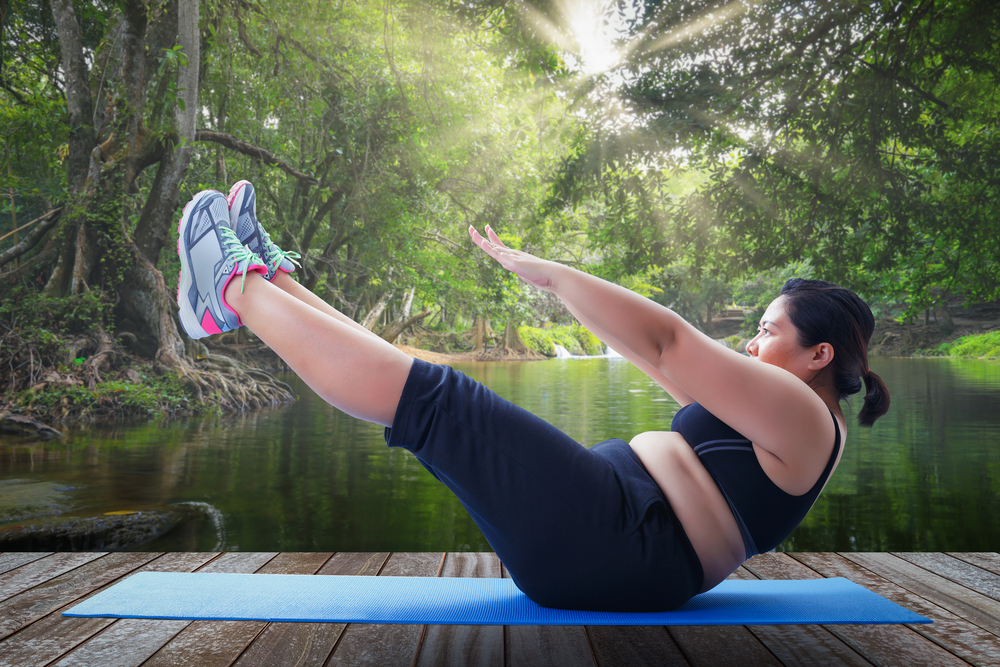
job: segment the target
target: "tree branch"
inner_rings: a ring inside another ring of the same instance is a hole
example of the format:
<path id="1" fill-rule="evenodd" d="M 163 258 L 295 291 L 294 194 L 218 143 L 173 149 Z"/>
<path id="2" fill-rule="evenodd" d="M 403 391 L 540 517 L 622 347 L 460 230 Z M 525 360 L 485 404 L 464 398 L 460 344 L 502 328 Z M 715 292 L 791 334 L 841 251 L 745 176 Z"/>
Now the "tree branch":
<path id="1" fill-rule="evenodd" d="M 240 40 L 255 57 L 261 58 L 262 54 L 251 42 L 239 10 L 239 6 L 238 4 L 234 6 L 234 15 L 236 19 L 238 28 L 238 36 Z"/>
<path id="2" fill-rule="evenodd" d="M 319 185 L 319 181 L 313 177 L 294 169 L 291 165 L 276 157 L 267 150 L 248 143 L 229 134 L 202 129 L 198 129 L 195 134 L 195 141 L 205 141 L 217 143 L 238 152 L 260 160 L 269 165 L 273 165 L 292 176 L 311 185 Z"/>
<path id="3" fill-rule="evenodd" d="M 874 72 L 883 76 L 888 79 L 897 83 L 927 100 L 945 109 L 949 109 L 950 105 L 929 92 L 922 89 L 912 82 L 904 77 L 896 75 L 862 59 L 858 59 L 860 63 Z"/>
<path id="4" fill-rule="evenodd" d="M 19 243 L 0 254 L 0 266 L 3 266 L 32 249 L 47 232 L 58 222 L 61 217 L 62 207 L 52 210 L 40 219 L 44 221 L 38 226 Z"/>
<path id="5" fill-rule="evenodd" d="M 10 232 L 0 237 L 0 242 L 34 224 L 44 220 L 57 212 L 61 211 L 63 207 L 59 207 L 50 211 L 35 219 L 18 227 Z"/>

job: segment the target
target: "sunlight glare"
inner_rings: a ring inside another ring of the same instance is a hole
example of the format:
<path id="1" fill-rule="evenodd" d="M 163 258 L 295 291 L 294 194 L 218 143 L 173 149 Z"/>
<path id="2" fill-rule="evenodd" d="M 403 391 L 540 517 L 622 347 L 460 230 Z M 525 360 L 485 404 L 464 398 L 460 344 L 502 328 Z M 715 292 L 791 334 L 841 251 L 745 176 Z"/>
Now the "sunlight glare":
<path id="1" fill-rule="evenodd" d="M 554 16 L 548 17 L 526 3 L 521 3 L 518 8 L 527 15 L 548 43 L 561 50 L 573 68 L 588 76 L 595 76 L 614 69 L 621 63 L 621 55 L 615 44 L 627 33 L 626 18 L 614 0 L 557 0 L 554 6 Z"/>

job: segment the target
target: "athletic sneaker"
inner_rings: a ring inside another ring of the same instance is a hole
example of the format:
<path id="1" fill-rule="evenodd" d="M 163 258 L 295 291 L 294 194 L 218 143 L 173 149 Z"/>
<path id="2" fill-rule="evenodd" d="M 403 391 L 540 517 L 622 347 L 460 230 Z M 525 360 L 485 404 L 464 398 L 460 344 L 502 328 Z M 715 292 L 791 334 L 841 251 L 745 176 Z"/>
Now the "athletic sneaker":
<path id="1" fill-rule="evenodd" d="M 287 252 L 282 250 L 272 242 L 268 234 L 259 223 L 256 214 L 256 201 L 254 188 L 249 181 L 241 180 L 233 185 L 228 198 L 231 225 L 240 241 L 252 251 L 264 259 L 267 269 L 266 277 L 269 281 L 273 280 L 279 269 L 287 273 L 294 271 L 294 265 L 302 266 L 295 260 L 302 258 L 299 253 L 292 251 Z"/>
<path id="2" fill-rule="evenodd" d="M 178 251 L 181 262 L 178 292 L 181 325 L 193 340 L 238 328 L 242 324 L 236 312 L 225 303 L 224 294 L 227 285 L 234 276 L 241 273 L 244 281 L 248 270 L 266 274 L 267 269 L 262 259 L 243 245 L 230 227 L 229 210 L 225 196 L 217 191 L 207 190 L 198 193 L 185 207 L 178 226 Z"/>

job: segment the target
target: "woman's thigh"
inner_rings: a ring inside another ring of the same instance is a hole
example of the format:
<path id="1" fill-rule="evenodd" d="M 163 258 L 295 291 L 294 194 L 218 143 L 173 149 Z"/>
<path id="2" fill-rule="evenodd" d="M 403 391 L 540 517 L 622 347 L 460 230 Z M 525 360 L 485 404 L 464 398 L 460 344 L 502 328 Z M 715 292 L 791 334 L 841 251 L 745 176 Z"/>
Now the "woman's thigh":
<path id="1" fill-rule="evenodd" d="M 693 551 L 658 488 L 622 440 L 587 449 L 553 426 L 504 399 L 456 370 L 415 361 L 391 428 L 385 432 L 388 445 L 409 448 L 432 474 L 451 489 L 471 514 L 519 587 L 539 603 L 567 607 L 650 606 L 634 596 L 652 594 L 655 600 L 664 600 L 663 581 L 685 600 L 691 587 L 700 587 L 700 565 L 689 563 Z M 678 587 L 680 578 L 699 580 Z"/>

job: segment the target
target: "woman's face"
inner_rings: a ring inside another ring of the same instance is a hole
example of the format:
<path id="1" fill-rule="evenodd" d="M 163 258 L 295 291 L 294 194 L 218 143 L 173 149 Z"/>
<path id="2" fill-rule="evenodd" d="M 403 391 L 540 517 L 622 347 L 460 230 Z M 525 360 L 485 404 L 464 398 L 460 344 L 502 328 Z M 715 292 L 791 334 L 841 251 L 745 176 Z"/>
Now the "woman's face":
<path id="1" fill-rule="evenodd" d="M 747 352 L 752 358 L 786 369 L 807 383 L 815 373 L 815 361 L 816 349 L 801 347 L 798 340 L 798 332 L 789 318 L 785 309 L 783 297 L 777 297 L 767 308 L 758 326 L 758 333 L 746 346 Z"/>

